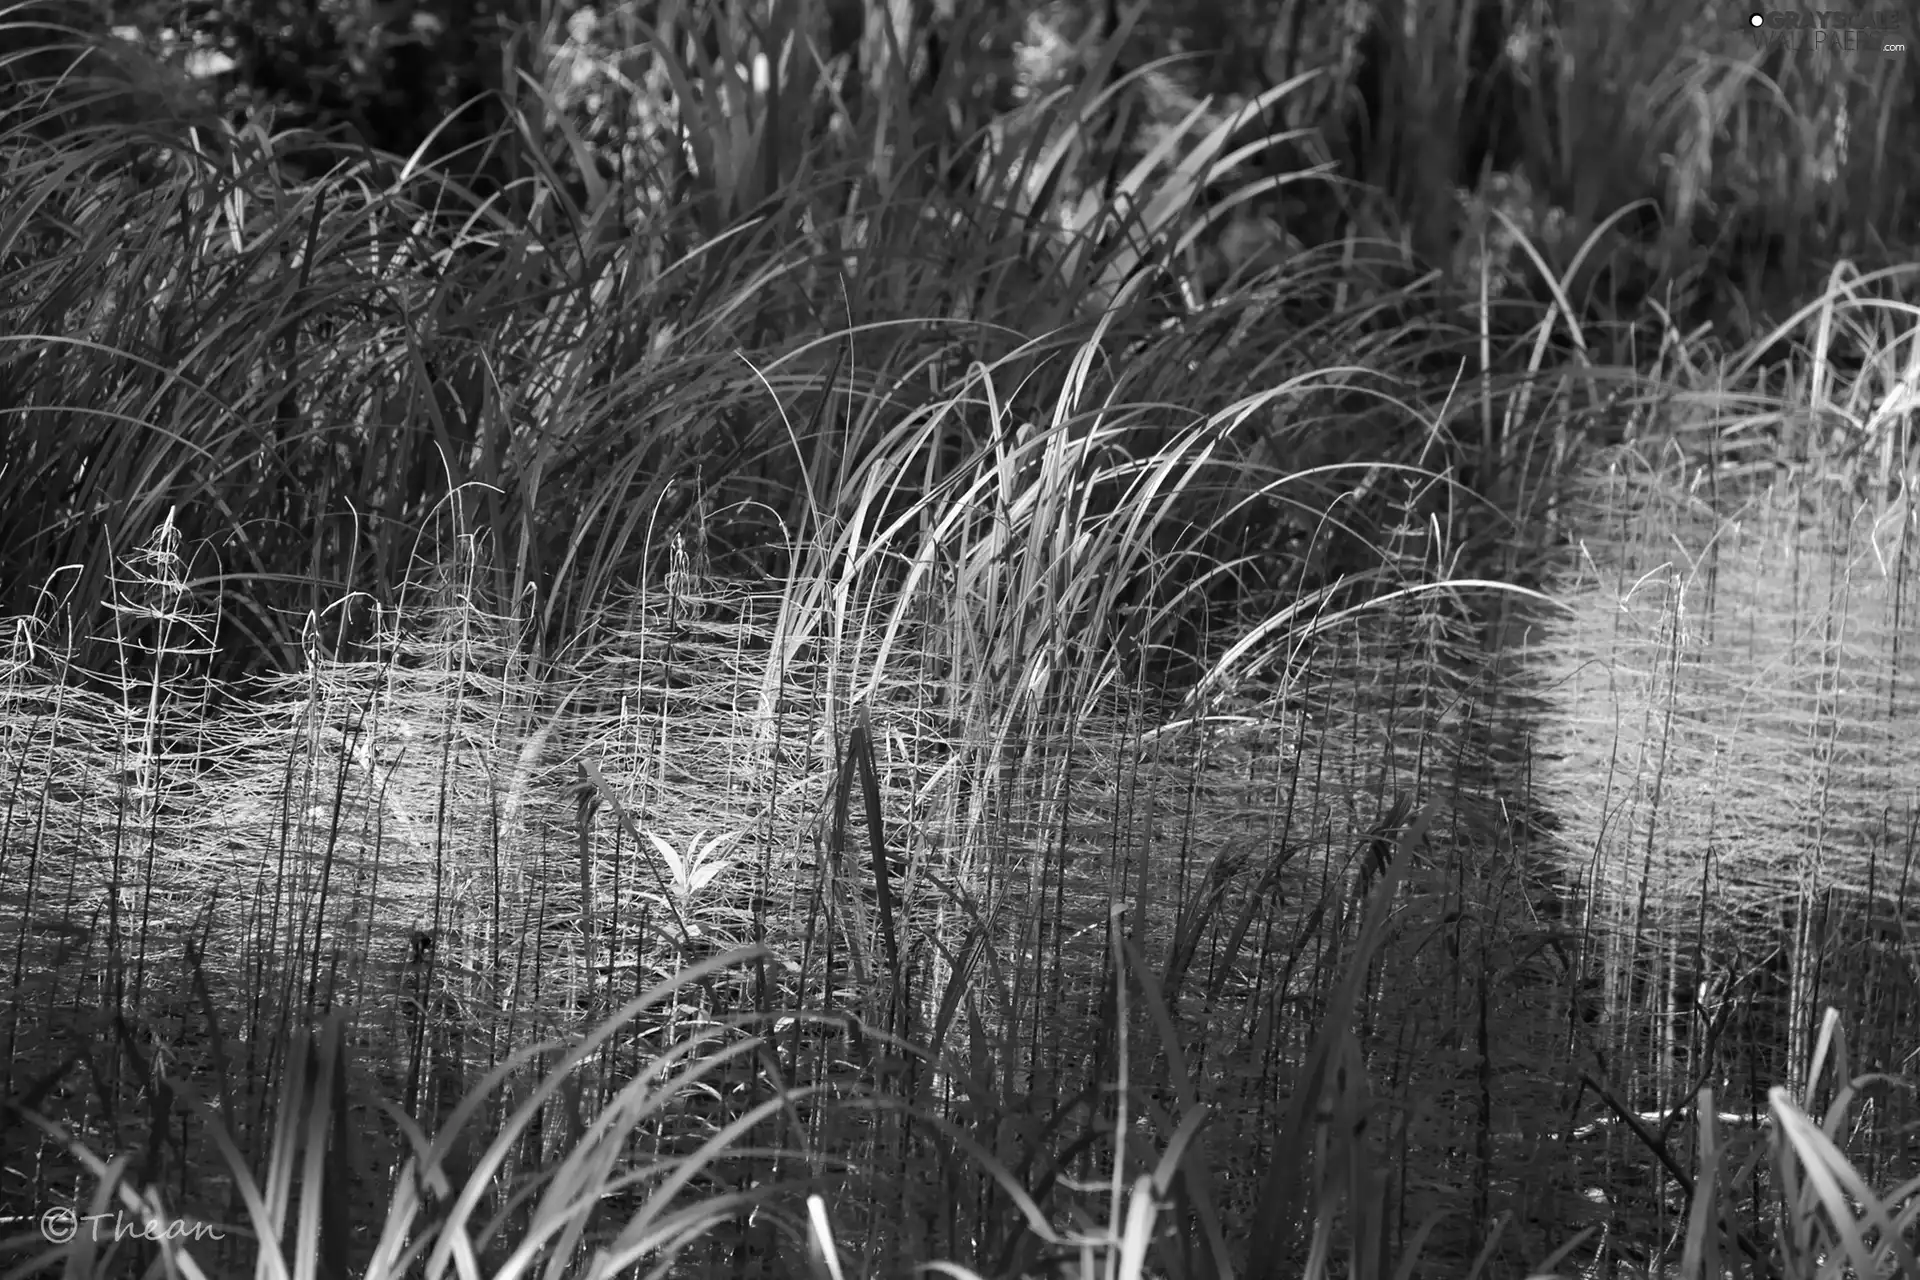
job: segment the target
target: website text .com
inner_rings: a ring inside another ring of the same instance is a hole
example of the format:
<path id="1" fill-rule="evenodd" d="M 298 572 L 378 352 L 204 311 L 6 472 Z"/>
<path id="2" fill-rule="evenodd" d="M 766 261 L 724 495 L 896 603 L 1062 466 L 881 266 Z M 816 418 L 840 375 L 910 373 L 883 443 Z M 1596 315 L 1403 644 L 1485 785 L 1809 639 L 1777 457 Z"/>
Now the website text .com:
<path id="1" fill-rule="evenodd" d="M 1820 48 L 1838 51 L 1864 51 L 1900 50 L 1904 48 L 1902 33 L 1907 16 L 1898 10 L 1784 10 L 1754 10 L 1748 17 L 1749 34 L 1756 46 L 1785 45 L 1791 48 Z"/>

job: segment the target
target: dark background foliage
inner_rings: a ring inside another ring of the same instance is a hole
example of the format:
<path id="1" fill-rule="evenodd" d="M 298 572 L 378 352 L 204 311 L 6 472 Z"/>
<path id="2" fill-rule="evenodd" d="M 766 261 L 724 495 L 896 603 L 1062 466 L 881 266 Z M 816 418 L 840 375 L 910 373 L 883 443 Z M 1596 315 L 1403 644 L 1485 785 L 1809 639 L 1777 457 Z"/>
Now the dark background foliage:
<path id="1" fill-rule="evenodd" d="M 1477 185 L 1484 172 L 1526 171 L 1546 198 L 1587 225 L 1641 198 L 1669 206 L 1658 172 L 1672 157 L 1611 153 L 1599 143 L 1610 107 L 1651 86 L 1620 72 L 1660 66 L 1686 28 L 1729 35 L 1747 10 L 1716 3 L 1684 16 L 1614 4 L 1606 51 L 1575 47 L 1595 21 L 1592 4 L 1562 14 L 1560 0 L 1451 0 L 1435 5 L 1408 0 L 1151 0 L 1141 11 L 1111 76 L 1155 58 L 1181 55 L 1173 73 L 1190 94 L 1246 98 L 1302 72 L 1318 69 L 1328 83 L 1314 98 L 1316 126 L 1347 175 L 1382 187 L 1420 234 L 1422 251 L 1441 259 L 1457 231 L 1440 196 Z M 103 8 L 34 7 L 94 31 L 129 23 L 149 37 L 171 31 L 170 50 L 219 49 L 232 64 L 208 86 L 225 112 L 271 102 L 284 121 L 385 153 L 407 157 L 423 146 L 490 191 L 516 177 L 507 152 L 490 145 L 518 91 L 511 81 L 580 14 L 689 25 L 717 55 L 721 29 L 762 23 L 761 5 L 622 3 L 597 9 L 563 0 L 475 0 L 474 4 L 263 0 L 115 3 Z M 1777 46 L 1755 68 L 1780 87 L 1802 133 L 1831 132 L 1835 111 L 1852 112 L 1852 158 L 1839 181 L 1820 185 L 1778 176 L 1771 190 L 1729 166 L 1686 226 L 1662 228 L 1660 214 L 1636 220 L 1641 235 L 1669 240 L 1668 271 L 1701 273 L 1701 318 L 1724 320 L 1737 305 L 1801 295 L 1834 256 L 1882 249 L 1887 228 L 1914 224 L 1913 146 L 1905 131 L 1868 126 L 1915 117 L 1913 76 L 1839 76 L 1826 86 L 1803 83 L 1820 72 Z M 1122 23 L 1121 5 L 893 0 L 916 44 L 906 51 L 917 107 L 948 106 L 962 80 L 972 101 L 952 129 L 956 146 L 1006 108 L 1017 79 L 1012 46 L 1027 18 L 1037 15 L 1084 53 Z M 855 59 L 855 88 L 891 56 L 862 0 L 821 0 L 817 24 L 822 57 Z M 1872 11 L 1895 18 L 1895 33 L 1913 27 L 1911 6 Z M 1587 68 L 1599 53 L 1612 63 L 1603 80 Z M 1626 130 L 1614 141 L 1625 152 L 1642 142 Z"/>

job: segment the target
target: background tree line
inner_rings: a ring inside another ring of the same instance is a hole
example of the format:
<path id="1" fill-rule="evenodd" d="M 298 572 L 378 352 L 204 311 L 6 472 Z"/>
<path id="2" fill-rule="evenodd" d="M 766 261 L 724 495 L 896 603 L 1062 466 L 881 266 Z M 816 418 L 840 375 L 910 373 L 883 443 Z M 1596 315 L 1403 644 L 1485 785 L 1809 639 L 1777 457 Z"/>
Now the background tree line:
<path id="1" fill-rule="evenodd" d="M 1778 308 L 1842 255 L 1869 266 L 1899 256 L 1888 229 L 1914 225 L 1914 143 L 1897 122 L 1914 119 L 1912 52 L 1881 53 L 1880 39 L 1911 44 L 1914 4 L 1848 16 L 1884 19 L 1841 52 L 1756 44 L 1744 5 L 1673 6 L 1642 0 L 1577 5 L 1560 0 L 1284 0 L 1151 0 L 1126 14 L 1118 0 L 1099 3 L 925 0 L 705 0 L 584 5 L 571 0 L 217 0 L 74 1 L 13 7 L 13 48 L 45 40 L 35 23 L 134 36 L 166 62 L 217 53 L 219 73 L 200 77 L 192 102 L 230 115 L 271 104 L 279 122 L 396 155 L 444 158 L 485 190 L 510 190 L 524 171 L 497 136 L 526 98 L 519 76 L 587 50 L 615 51 L 632 63 L 641 31 L 679 32 L 707 56 L 751 58 L 798 39 L 806 55 L 786 64 L 796 82 L 829 72 L 846 108 L 912 112 L 895 130 L 900 142 L 946 158 L 940 172 L 957 178 L 989 129 L 1024 99 L 1088 67 L 1104 39 L 1132 20 L 1110 77 L 1170 55 L 1163 83 L 1183 104 L 1211 96 L 1223 112 L 1304 71 L 1320 77 L 1264 128 L 1317 130 L 1316 152 L 1387 194 L 1396 220 L 1427 260 L 1444 263 L 1467 223 L 1458 192 L 1482 190 L 1487 174 L 1523 176 L 1525 213 L 1572 245 L 1618 209 L 1648 201 L 1618 227 L 1634 258 L 1629 303 L 1679 284 L 1701 319 L 1750 333 L 1753 307 Z M 1355 204 L 1320 192 L 1273 211 L 1308 241 L 1341 232 Z M 1138 152 L 1140 131 L 1172 104 L 1117 102 L 1112 129 Z M 620 132 L 606 94 L 581 94 L 582 131 Z M 555 137 L 546 139 L 563 174 L 578 162 Z M 782 146 L 797 157 L 810 140 L 789 135 Z M 803 133 L 825 121 L 796 116 Z"/>

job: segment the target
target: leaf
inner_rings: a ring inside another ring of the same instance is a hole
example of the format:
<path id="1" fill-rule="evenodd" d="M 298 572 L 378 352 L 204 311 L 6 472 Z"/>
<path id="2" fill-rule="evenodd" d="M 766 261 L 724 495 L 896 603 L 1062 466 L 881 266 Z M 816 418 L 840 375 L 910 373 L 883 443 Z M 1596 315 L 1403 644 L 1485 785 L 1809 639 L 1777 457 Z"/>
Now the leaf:
<path id="1" fill-rule="evenodd" d="M 656 833 L 648 832 L 648 837 L 669 867 L 674 886 L 684 894 L 688 884 L 688 874 L 686 866 L 679 855 L 665 839 Z"/>
<path id="2" fill-rule="evenodd" d="M 692 871 L 688 886 L 689 893 L 696 893 L 704 889 L 732 865 L 730 860 L 724 859 L 698 866 Z"/>

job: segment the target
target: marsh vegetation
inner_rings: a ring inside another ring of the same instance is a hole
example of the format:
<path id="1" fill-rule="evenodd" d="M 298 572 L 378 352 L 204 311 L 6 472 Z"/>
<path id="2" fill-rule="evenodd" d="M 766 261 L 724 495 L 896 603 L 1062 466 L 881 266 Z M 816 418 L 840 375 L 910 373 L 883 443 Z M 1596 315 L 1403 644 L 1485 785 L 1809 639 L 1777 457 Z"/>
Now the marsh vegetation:
<path id="1" fill-rule="evenodd" d="M 1853 221 L 1893 207 L 1894 142 L 1834 147 L 1867 93 L 1913 93 L 1871 59 L 1801 65 L 1656 13 L 1509 17 L 1504 98 L 1479 98 L 1478 10 L 1385 14 L 1286 53 L 1326 67 L 1206 100 L 1137 43 L 1153 11 L 1062 35 L 1046 13 L 919 18 L 850 61 L 792 8 L 550 10 L 486 97 L 482 152 L 423 142 L 411 158 L 229 112 L 155 50 L 15 12 L 0 147 L 12 212 L 0 229 L 0 595 L 8 613 L 0 695 L 0 938 L 9 970 L 0 1197 L 27 1272 L 352 1275 L 880 1274 L 1262 1276 L 1912 1274 L 1915 787 L 1912 272 Z M 1693 228 L 1705 192 L 1772 228 L 1783 200 L 1850 256 L 1783 306 L 1775 277 Z M 51 1239 L 38 1225 L 55 1209 L 154 1228 Z M 1470 136 L 1467 101 L 1556 129 Z M 1327 128 L 1370 83 L 1377 135 Z M 941 65 L 914 62 L 916 20 L 951 36 Z M 961 92 L 993 70 L 1010 100 Z"/>

